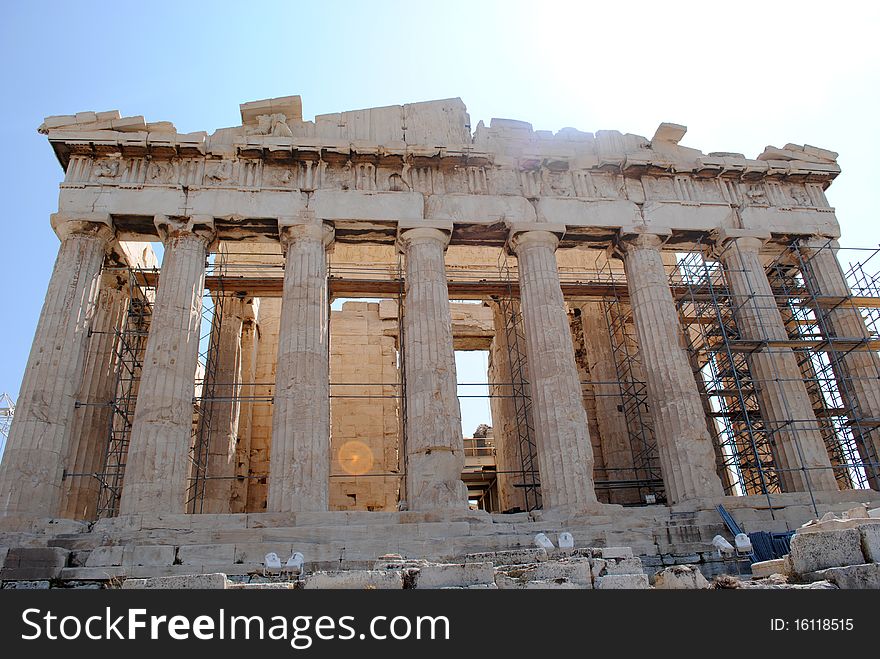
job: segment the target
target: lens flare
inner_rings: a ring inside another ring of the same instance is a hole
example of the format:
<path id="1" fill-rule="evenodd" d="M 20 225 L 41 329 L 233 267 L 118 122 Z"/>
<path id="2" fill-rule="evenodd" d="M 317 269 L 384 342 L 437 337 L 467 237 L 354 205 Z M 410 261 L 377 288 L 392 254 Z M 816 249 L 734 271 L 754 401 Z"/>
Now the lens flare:
<path id="1" fill-rule="evenodd" d="M 363 442 L 356 440 L 351 440 L 344 443 L 340 448 L 338 452 L 338 460 L 341 467 L 347 474 L 354 475 L 362 475 L 367 473 L 371 470 L 374 461 L 372 450 Z"/>

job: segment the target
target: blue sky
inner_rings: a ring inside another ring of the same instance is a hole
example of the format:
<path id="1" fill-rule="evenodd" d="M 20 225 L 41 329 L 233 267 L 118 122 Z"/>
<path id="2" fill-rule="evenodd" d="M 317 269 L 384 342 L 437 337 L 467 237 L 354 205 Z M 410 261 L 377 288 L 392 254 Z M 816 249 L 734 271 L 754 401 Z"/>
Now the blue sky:
<path id="1" fill-rule="evenodd" d="M 3 200 L 0 281 L 4 294 L 0 332 L 0 390 L 16 396 L 58 244 L 49 226 L 62 172 L 44 137 L 35 131 L 45 115 L 119 109 L 123 116 L 143 114 L 148 121 L 170 120 L 183 132 L 238 125 L 240 102 L 292 94 L 303 95 L 304 117 L 335 111 L 458 96 L 467 104 L 473 124 L 496 117 L 528 120 L 538 129 L 613 129 L 650 136 L 661 121 L 681 122 L 690 128 L 682 144 L 707 151 L 737 151 L 753 157 L 769 144 L 807 143 L 838 151 L 844 172 L 828 193 L 842 226 L 844 246 L 875 247 L 880 241 L 880 225 L 875 205 L 880 107 L 880 7 L 866 3 L 772 2 L 583 2 L 393 1 L 323 2 L 159 2 L 137 3 L 5 2 L 0 9 L 0 83 L 4 92 L 0 113 L 0 137 L 8 155 L 0 160 Z M 463 423 L 468 432 L 479 422 L 479 408 Z M 486 378 L 476 372 L 460 374 L 463 382 Z"/>

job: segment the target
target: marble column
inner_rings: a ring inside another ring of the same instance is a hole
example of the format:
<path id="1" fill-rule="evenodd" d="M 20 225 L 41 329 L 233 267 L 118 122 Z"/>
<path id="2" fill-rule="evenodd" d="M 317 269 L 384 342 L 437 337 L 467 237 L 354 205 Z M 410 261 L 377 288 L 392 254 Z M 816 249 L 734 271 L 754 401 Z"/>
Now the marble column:
<path id="1" fill-rule="evenodd" d="M 620 239 L 619 249 L 623 256 L 632 312 L 647 383 L 647 390 L 667 499 L 672 504 L 695 498 L 722 496 L 722 486 L 716 472 L 715 455 L 697 385 L 686 353 L 681 344 L 681 332 L 678 313 L 673 300 L 661 254 L 662 238 L 651 233 Z"/>
<path id="2" fill-rule="evenodd" d="M 525 332 L 542 499 L 545 509 L 583 510 L 596 502 L 593 475 L 593 455 L 566 307 L 561 289 L 555 253 L 559 240 L 554 232 L 539 230 L 520 231 L 512 230 L 508 243 L 517 258 L 521 305 Z"/>
<path id="3" fill-rule="evenodd" d="M 241 397 L 238 427 L 238 442 L 236 447 L 235 468 L 236 479 L 233 484 L 230 512 L 235 513 L 248 512 L 248 498 L 250 479 L 251 440 L 253 425 L 254 399 L 256 395 L 256 380 L 259 346 L 259 334 L 258 323 L 260 298 L 253 298 L 244 305 L 245 315 L 241 331 L 241 384 L 240 391 Z"/>
<path id="4" fill-rule="evenodd" d="M 326 259 L 326 248 L 333 240 L 331 225 L 313 221 L 305 224 L 279 226 L 285 264 L 270 455 L 267 511 L 276 512 L 306 511 L 315 512 L 328 510 L 330 465 L 329 342 L 328 324 L 329 318 Z"/>
<path id="5" fill-rule="evenodd" d="M 507 320 L 499 303 L 490 301 L 489 305 L 493 312 L 494 336 L 490 349 L 489 362 L 490 404 L 498 471 L 497 482 L 500 511 L 516 508 L 526 509 L 525 488 L 515 486 L 523 483 L 524 478 L 530 482 L 538 478 L 537 474 L 523 474 L 523 464 L 530 462 L 537 467 L 537 455 L 529 455 L 523 460 L 522 449 L 527 447 L 519 439 L 527 429 L 518 427 L 516 410 L 519 403 L 524 411 L 523 426 L 533 426 L 529 401 L 514 399 L 514 392 L 522 387 L 525 395 L 530 397 L 524 337 L 519 337 L 518 341 L 522 359 L 522 383 L 513 384 L 517 379 L 518 374 L 511 364 L 511 353 L 508 347 Z M 512 312 L 521 315 L 519 302 L 511 301 Z M 530 497 L 528 505 L 533 503 Z"/>
<path id="6" fill-rule="evenodd" d="M 78 475 L 65 478 L 59 516 L 82 520 L 95 519 L 100 483 L 94 475 L 103 469 L 113 413 L 111 403 L 116 393 L 119 334 L 128 308 L 129 296 L 127 277 L 120 271 L 110 269 L 102 275 L 94 317 L 89 329 L 89 343 L 83 370 L 82 383 L 76 397 L 79 404 L 74 417 L 65 465 L 66 472 Z"/>
<path id="7" fill-rule="evenodd" d="M 768 431 L 780 481 L 785 492 L 810 491 L 838 491 L 838 486 L 796 357 L 789 346 L 760 345 L 764 341 L 785 341 L 789 338 L 759 255 L 763 240 L 748 236 L 725 239 L 719 248 L 719 258 L 723 265 L 730 290 L 734 313 L 741 340 L 760 342 L 748 356 L 749 365 L 756 388 L 761 414 Z"/>
<path id="8" fill-rule="evenodd" d="M 580 303 L 583 341 L 588 361 L 588 370 L 595 394 L 596 416 L 599 430 L 601 451 L 608 481 L 622 481 L 633 480 L 639 476 L 634 468 L 633 450 L 625 416 L 621 407 L 621 396 L 616 365 L 615 343 L 620 347 L 626 339 L 617 327 L 611 330 L 605 313 L 616 313 L 613 309 L 605 310 L 601 301 Z M 638 488 L 610 489 L 611 503 L 640 503 Z M 611 331 L 618 331 L 619 335 L 612 342 Z"/>
<path id="9" fill-rule="evenodd" d="M 215 304 L 215 312 L 220 314 L 219 326 L 211 336 L 211 342 L 216 341 L 216 362 L 212 400 L 203 400 L 203 406 L 210 411 L 205 491 L 201 511 L 205 513 L 231 513 L 231 499 L 235 484 L 237 447 L 239 439 L 240 400 L 242 372 L 242 332 L 245 302 L 237 296 L 227 296 Z"/>
<path id="10" fill-rule="evenodd" d="M 850 416 L 853 422 L 851 426 L 870 487 L 880 491 L 880 357 L 874 349 L 852 350 L 843 347 L 840 352 L 832 351 L 828 354 L 838 382 L 838 387 L 846 406 L 852 410 Z M 849 298 L 852 294 L 837 257 L 838 243 L 823 237 L 802 241 L 800 248 L 803 257 L 801 270 L 809 289 L 818 296 L 836 298 L 830 308 L 816 308 L 816 314 L 821 320 L 821 327 L 830 337 L 856 342 L 873 338 L 859 309 L 846 303 L 837 304 L 837 299 Z"/>
<path id="11" fill-rule="evenodd" d="M 457 385 L 449 300 L 445 269 L 444 254 L 450 232 L 435 228 L 425 227 L 401 230 L 398 237 L 398 247 L 405 257 L 405 292 L 403 322 L 406 387 L 406 483 L 407 503 L 410 510 L 463 509 L 467 508 L 467 491 L 461 477 L 465 461 Z"/>
<path id="12" fill-rule="evenodd" d="M 18 397 L 14 419 L 0 467 L 0 512 L 5 515 L 47 517 L 57 515 L 61 503 L 63 463 L 68 453 L 71 430 L 76 413 L 75 403 L 82 377 L 82 369 L 88 343 L 88 325 L 94 313 L 103 260 L 113 238 L 113 231 L 109 216 L 83 218 L 54 214 L 51 221 L 61 241 Z"/>
<path id="13" fill-rule="evenodd" d="M 191 461 L 194 383 L 198 357 L 207 250 L 214 238 L 213 218 L 204 216 L 176 217 L 156 216 L 156 225 L 164 245 L 164 255 L 151 320 L 133 421 L 119 514 L 150 513 L 185 513 Z"/>

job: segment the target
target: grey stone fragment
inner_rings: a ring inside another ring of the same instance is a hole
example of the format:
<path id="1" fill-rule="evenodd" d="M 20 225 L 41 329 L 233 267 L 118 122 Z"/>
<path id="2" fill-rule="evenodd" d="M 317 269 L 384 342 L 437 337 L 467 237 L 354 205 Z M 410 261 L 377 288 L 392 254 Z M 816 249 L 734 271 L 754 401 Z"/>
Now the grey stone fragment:
<path id="1" fill-rule="evenodd" d="M 698 569 L 691 565 L 678 565 L 665 568 L 656 574 L 654 583 L 654 587 L 658 589 L 705 589 L 709 587 L 709 583 Z"/>
<path id="2" fill-rule="evenodd" d="M 643 574 L 623 574 L 621 575 L 609 575 L 598 578 L 596 584 L 596 589 L 648 589 L 650 586 L 647 575 Z"/>
<path id="3" fill-rule="evenodd" d="M 305 577 L 303 589 L 403 589 L 403 581 L 401 572 L 388 570 L 352 570 L 335 572 L 323 571 L 314 573 Z"/>
<path id="4" fill-rule="evenodd" d="M 834 584 L 841 589 L 880 589 L 880 564 L 876 563 L 869 563 L 867 564 L 855 565 L 844 567 L 832 568 L 822 571 L 824 579 Z"/>
<path id="5" fill-rule="evenodd" d="M 874 524 L 863 524 L 859 526 L 859 530 L 861 537 L 862 550 L 866 561 L 880 564 L 880 524 L 872 523 Z"/>
<path id="6" fill-rule="evenodd" d="M 861 538 L 858 528 L 802 533 L 797 533 L 791 538 L 790 555 L 794 571 L 799 574 L 803 574 L 831 567 L 837 567 L 864 563 L 864 558 L 861 547 Z"/>
<path id="7" fill-rule="evenodd" d="M 464 586 L 494 583 L 494 569 L 491 563 L 486 562 L 482 563 L 450 564 L 431 564 L 421 567 L 415 578 L 415 588 L 421 589 L 432 588 L 441 588 L 449 586 Z"/>
<path id="8" fill-rule="evenodd" d="M 126 579 L 122 584 L 122 589 L 227 589 L 226 575 L 222 573 L 212 573 L 210 574 L 186 575 L 143 578 L 145 579 Z"/>

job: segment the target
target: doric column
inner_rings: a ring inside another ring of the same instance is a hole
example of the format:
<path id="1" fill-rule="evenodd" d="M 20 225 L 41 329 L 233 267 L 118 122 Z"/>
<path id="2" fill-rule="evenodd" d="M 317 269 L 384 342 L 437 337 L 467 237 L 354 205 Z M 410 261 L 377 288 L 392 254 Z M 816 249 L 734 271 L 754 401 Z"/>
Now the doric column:
<path id="1" fill-rule="evenodd" d="M 252 298 L 244 304 L 244 318 L 241 331 L 241 383 L 240 392 L 241 398 L 238 425 L 238 442 L 236 447 L 235 468 L 236 479 L 233 484 L 232 498 L 230 512 L 235 513 L 248 512 L 247 506 L 250 477 L 251 439 L 253 424 L 254 399 L 256 395 L 256 377 L 259 346 L 259 332 L 258 325 L 260 298 Z"/>
<path id="2" fill-rule="evenodd" d="M 198 357 L 207 249 L 214 238 L 213 218 L 204 216 L 176 217 L 157 216 L 155 222 L 164 246 L 164 255 L 154 304 L 130 439 L 119 514 L 151 512 L 186 513 L 193 415 L 194 380 Z"/>
<path id="3" fill-rule="evenodd" d="M 880 357 L 874 349 L 854 350 L 844 349 L 831 351 L 829 355 L 838 381 L 838 388 L 850 413 L 853 422 L 850 427 L 856 439 L 857 446 L 865 468 L 869 486 L 880 491 Z M 852 294 L 837 257 L 839 243 L 823 238 L 815 238 L 801 242 L 802 272 L 808 286 L 817 296 L 835 298 L 828 308 L 820 307 L 815 310 L 821 320 L 822 328 L 831 337 L 855 342 L 873 339 L 858 308 L 840 300 L 849 298 Z"/>
<path id="4" fill-rule="evenodd" d="M 329 350 L 326 248 L 333 240 L 333 227 L 310 218 L 301 218 L 302 224 L 279 223 L 282 247 L 285 253 L 285 268 L 275 389 L 267 509 L 274 512 L 305 511 L 315 512 L 328 510 L 330 463 Z"/>
<path id="5" fill-rule="evenodd" d="M 783 490 L 787 492 L 806 491 L 837 491 L 838 487 L 817 421 L 795 356 L 790 347 L 771 343 L 788 341 L 788 335 L 759 255 L 763 241 L 755 237 L 743 236 L 723 239 L 719 248 L 719 257 L 724 267 L 740 339 L 757 342 L 756 347 L 748 353 L 749 366 L 757 391 L 761 414 L 770 436 L 770 441 Z"/>
<path id="6" fill-rule="evenodd" d="M 407 502 L 410 510 L 467 508 L 467 491 L 461 476 L 465 461 L 457 387 L 450 309 L 444 259 L 444 254 L 450 232 L 435 227 L 400 229 L 398 236 L 398 248 L 405 256 L 405 292 L 403 322 L 405 364 L 406 424 L 406 482 Z"/>
<path id="7" fill-rule="evenodd" d="M 81 382 L 83 361 L 86 353 L 88 326 L 94 312 L 103 260 L 113 238 L 112 225 L 108 216 L 81 218 L 54 214 L 51 221 L 61 241 L 19 393 L 14 420 L 0 467 L 0 511 L 7 515 L 52 516 L 57 515 L 61 500 L 63 463 L 67 455 L 77 393 Z"/>
<path id="8" fill-rule="evenodd" d="M 580 304 L 583 341 L 587 356 L 589 374 L 595 394 L 596 418 L 600 435 L 602 456 L 609 481 L 622 481 L 633 480 L 639 476 L 636 472 L 634 454 L 626 421 L 621 404 L 621 396 L 616 365 L 615 343 L 620 349 L 628 338 L 622 335 L 623 327 L 616 324 L 612 326 L 605 313 L 614 313 L 613 309 L 605 310 L 601 301 L 592 301 Z M 640 503 L 638 488 L 614 489 L 610 489 L 611 503 Z M 611 331 L 619 332 L 612 342 Z"/>
<path id="9" fill-rule="evenodd" d="M 580 510 L 596 502 L 593 477 L 593 455 L 566 307 L 561 289 L 555 253 L 559 241 L 557 234 L 565 230 L 554 225 L 552 230 L 511 230 L 508 244 L 517 257 L 521 304 L 528 358 L 532 404 L 543 508 Z"/>
<path id="10" fill-rule="evenodd" d="M 94 519 L 101 483 L 93 476 L 103 468 L 113 412 L 111 405 L 116 389 L 119 332 L 128 308 L 129 296 L 127 277 L 120 272 L 110 269 L 102 275 L 94 316 L 88 332 L 90 338 L 83 369 L 82 382 L 76 398 L 78 407 L 74 416 L 65 464 L 65 472 L 76 475 L 65 478 L 59 516 L 75 519 Z"/>
<path id="11" fill-rule="evenodd" d="M 538 481 L 538 474 L 524 473 L 524 465 L 532 465 L 537 468 L 537 456 L 528 454 L 523 458 L 523 451 L 531 452 L 529 442 L 524 440 L 533 424 L 531 410 L 527 360 L 525 356 L 526 347 L 521 327 L 516 331 L 512 325 L 513 319 L 505 317 L 505 312 L 500 302 L 492 302 L 488 304 L 493 311 L 494 336 L 489 355 L 490 408 L 496 449 L 497 487 L 501 511 L 517 508 L 524 510 L 537 502 L 527 492 L 532 492 L 522 486 L 525 482 Z M 507 313 L 521 315 L 519 301 L 510 300 Z"/>
<path id="12" fill-rule="evenodd" d="M 620 239 L 619 248 L 623 256 L 630 301 L 647 383 L 648 398 L 654 426 L 667 500 L 672 504 L 694 498 L 722 496 L 722 487 L 716 472 L 715 456 L 696 382 L 682 343 L 678 314 L 673 299 L 661 255 L 662 238 L 651 233 Z"/>
<path id="13" fill-rule="evenodd" d="M 209 347 L 209 351 L 214 352 L 215 366 L 212 400 L 202 400 L 203 407 L 210 413 L 209 426 L 205 491 L 201 511 L 205 513 L 229 513 L 235 483 L 237 446 L 239 439 L 239 424 L 242 369 L 242 332 L 245 302 L 239 297 L 231 296 L 215 301 L 215 312 L 220 314 L 219 324 L 209 339 L 217 345 Z"/>

